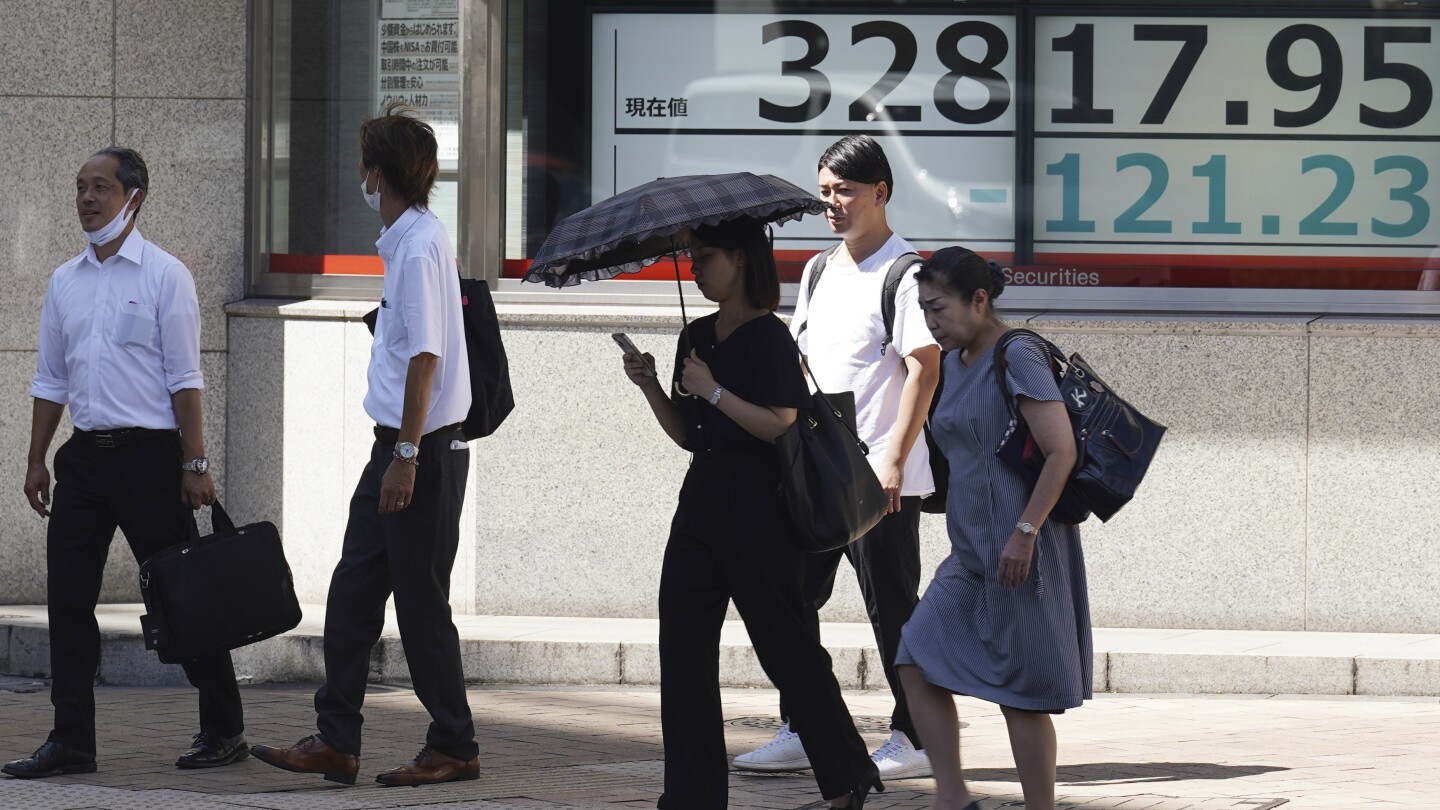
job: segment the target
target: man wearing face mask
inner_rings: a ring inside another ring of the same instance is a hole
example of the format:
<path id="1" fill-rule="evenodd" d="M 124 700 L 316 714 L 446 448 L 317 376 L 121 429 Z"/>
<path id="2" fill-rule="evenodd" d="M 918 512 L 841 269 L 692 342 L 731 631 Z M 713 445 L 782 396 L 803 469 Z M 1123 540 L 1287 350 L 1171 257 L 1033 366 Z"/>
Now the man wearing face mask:
<path id="1" fill-rule="evenodd" d="M 393 591 L 399 628 L 415 693 L 432 717 L 425 745 L 412 761 L 376 776 L 380 784 L 413 786 L 479 778 L 478 748 L 466 693 L 457 633 L 449 609 L 449 581 L 459 543 L 459 522 L 468 474 L 469 452 L 460 427 L 471 406 L 469 368 L 463 329 L 459 280 L 449 237 L 427 205 L 438 173 L 437 144 L 431 127 L 395 103 L 360 127 L 360 187 L 369 205 L 378 211 L 383 225 L 377 247 L 385 268 L 381 303 L 374 333 L 364 408 L 376 424 L 370 460 L 354 493 L 340 561 L 333 574 L 328 597 L 324 641 L 326 681 L 315 696 L 318 732 L 285 749 L 255 745 L 257 759 L 288 771 L 319 774 L 331 781 L 353 785 L 359 768 L 362 714 L 371 650 L 382 632 L 386 600 Z"/>
<path id="2" fill-rule="evenodd" d="M 148 191 L 148 168 L 138 152 L 113 146 L 91 156 L 76 177 L 76 209 L 90 247 L 54 271 L 41 309 L 38 360 L 30 393 L 34 401 L 29 463 L 24 490 L 31 506 L 42 518 L 48 517 L 47 574 L 54 729 L 33 756 L 0 767 L 13 777 L 30 778 L 97 771 L 93 683 L 100 659 L 100 637 L 95 615 L 108 548 L 118 526 L 139 562 L 195 534 L 193 510 L 215 502 L 215 486 L 208 469 L 202 423 L 199 310 L 194 280 L 184 264 L 145 239 L 135 223 Z M 199 692 L 199 733 L 176 767 L 203 768 L 231 764 L 247 755 L 241 702 L 229 653 L 221 652 L 184 664 L 186 675 Z M 67 405 L 75 430 L 56 454 L 53 503 L 46 456 Z"/>

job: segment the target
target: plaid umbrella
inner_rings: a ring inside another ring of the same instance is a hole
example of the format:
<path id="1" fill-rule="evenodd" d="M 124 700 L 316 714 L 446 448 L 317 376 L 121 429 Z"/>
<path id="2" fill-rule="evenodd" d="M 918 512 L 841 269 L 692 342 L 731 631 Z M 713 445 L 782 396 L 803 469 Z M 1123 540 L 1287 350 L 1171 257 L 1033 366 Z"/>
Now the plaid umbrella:
<path id="1" fill-rule="evenodd" d="M 624 192 L 574 214 L 559 222 L 541 247 L 524 280 L 559 287 L 575 285 L 584 280 L 600 280 L 635 272 L 678 249 L 674 237 L 686 229 L 748 216 L 768 223 L 795 220 L 806 214 L 821 214 L 831 206 L 798 187 L 774 176 L 743 173 L 662 178 Z"/>

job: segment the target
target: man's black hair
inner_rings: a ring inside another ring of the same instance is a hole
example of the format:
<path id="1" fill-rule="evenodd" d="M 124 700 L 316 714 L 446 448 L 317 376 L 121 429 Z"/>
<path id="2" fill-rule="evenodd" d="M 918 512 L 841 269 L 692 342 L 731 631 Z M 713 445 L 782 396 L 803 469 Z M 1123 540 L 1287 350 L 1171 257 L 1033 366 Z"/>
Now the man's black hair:
<path id="1" fill-rule="evenodd" d="M 116 178 L 127 192 L 137 187 L 148 192 L 148 168 L 142 156 L 136 151 L 127 147 L 113 146 L 97 151 L 91 158 L 105 155 L 113 157 L 117 160 Z"/>
<path id="2" fill-rule="evenodd" d="M 90 157 L 109 156 L 117 160 L 116 177 L 128 196 L 133 189 L 138 188 L 148 195 L 149 176 L 148 168 L 142 156 L 136 150 L 126 147 L 112 146 L 100 150 Z M 143 199 L 134 212 L 136 216 L 143 205 Z"/>
<path id="3" fill-rule="evenodd" d="M 832 144 L 819 159 L 817 170 L 827 168 L 838 177 L 865 184 L 885 183 L 887 204 L 893 199 L 894 185 L 891 167 L 883 150 L 875 140 L 867 135 L 849 135 Z"/>

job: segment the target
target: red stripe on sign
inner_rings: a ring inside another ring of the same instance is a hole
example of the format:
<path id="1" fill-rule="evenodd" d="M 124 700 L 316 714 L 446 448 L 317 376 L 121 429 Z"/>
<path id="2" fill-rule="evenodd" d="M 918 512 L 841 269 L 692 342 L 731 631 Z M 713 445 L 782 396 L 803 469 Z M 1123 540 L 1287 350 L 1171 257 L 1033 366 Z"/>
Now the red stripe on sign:
<path id="1" fill-rule="evenodd" d="M 779 277 L 782 282 L 798 282 L 802 276 L 805 264 L 820 251 L 812 250 L 787 250 L 774 250 Z M 664 258 L 636 273 L 617 276 L 617 280 L 631 279 L 636 280 L 674 280 L 676 268 L 670 259 Z M 533 262 L 529 259 L 506 259 L 503 264 L 503 273 L 505 278 L 522 278 Z M 984 257 L 1004 264 L 1013 260 L 1013 252 L 985 252 Z M 690 261 L 683 258 L 679 260 L 682 279 L 693 279 L 690 269 Z M 921 255 L 929 256 L 930 252 L 922 250 Z"/>
<path id="2" fill-rule="evenodd" d="M 384 271 L 383 259 L 372 255 L 318 254 L 270 254 L 269 269 L 271 273 L 329 275 L 383 276 Z"/>
<path id="3" fill-rule="evenodd" d="M 1063 253 L 1035 253 L 1034 264 L 1103 266 L 1114 265 L 1159 267 L 1238 268 L 1321 268 L 1344 269 L 1420 270 L 1433 260 L 1422 257 L 1285 256 L 1249 255 Z"/>
<path id="4" fill-rule="evenodd" d="M 1192 255 L 1168 256 L 1139 256 L 1131 254 L 1039 254 L 1037 264 L 1010 267 L 1007 276 L 1012 287 L 1162 287 L 1187 288 L 1380 290 L 1416 290 L 1427 259 L 1386 257 L 1304 257 L 1242 256 L 1197 257 Z"/>

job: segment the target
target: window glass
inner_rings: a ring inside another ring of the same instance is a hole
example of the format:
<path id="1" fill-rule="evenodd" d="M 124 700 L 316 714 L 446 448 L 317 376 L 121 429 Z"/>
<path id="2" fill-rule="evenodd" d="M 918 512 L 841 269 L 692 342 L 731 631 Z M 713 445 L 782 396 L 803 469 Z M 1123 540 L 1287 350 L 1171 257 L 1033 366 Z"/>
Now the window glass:
<path id="1" fill-rule="evenodd" d="M 269 0 L 268 37 L 260 58 L 268 59 L 267 90 L 262 96 L 261 171 L 263 176 L 258 243 L 261 291 L 278 276 L 325 277 L 381 276 L 384 268 L 374 250 L 380 222 L 360 191 L 358 135 L 360 124 L 392 99 L 406 102 L 436 130 L 441 170 L 430 206 L 446 226 L 453 241 L 458 240 L 458 161 L 460 145 L 460 51 L 459 0 Z"/>

